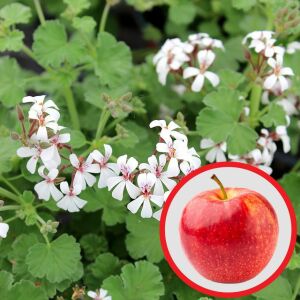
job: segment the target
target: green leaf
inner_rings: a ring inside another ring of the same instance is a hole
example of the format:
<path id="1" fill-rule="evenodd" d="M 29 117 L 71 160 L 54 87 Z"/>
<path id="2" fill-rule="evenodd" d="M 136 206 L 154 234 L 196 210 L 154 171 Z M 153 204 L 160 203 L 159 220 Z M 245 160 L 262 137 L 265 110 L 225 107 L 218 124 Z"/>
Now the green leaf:
<path id="1" fill-rule="evenodd" d="M 92 17 L 88 16 L 84 16 L 82 17 L 75 17 L 72 24 L 74 27 L 76 29 L 85 33 L 91 33 L 94 29 L 96 27 L 96 23 L 94 19 Z"/>
<path id="2" fill-rule="evenodd" d="M 218 72 L 218 74 L 220 78 L 220 87 L 224 87 L 229 89 L 236 90 L 239 86 L 241 84 L 245 81 L 245 76 L 244 78 L 243 74 L 237 72 L 229 69 L 223 69 Z"/>
<path id="3" fill-rule="evenodd" d="M 100 254 L 107 251 L 108 249 L 108 243 L 105 237 L 91 233 L 83 236 L 80 240 L 80 244 L 84 252 L 84 255 L 86 259 L 92 261 Z"/>
<path id="4" fill-rule="evenodd" d="M 286 114 L 283 108 L 279 105 L 275 103 L 271 103 L 269 106 L 269 110 L 268 111 L 261 119 L 262 122 L 265 127 L 271 127 L 272 125 L 277 126 L 282 125 L 286 125 Z"/>
<path id="5" fill-rule="evenodd" d="M 164 286 L 163 286 L 161 273 L 159 271 L 158 267 L 149 262 L 145 261 L 140 261 L 133 264 L 128 264 L 123 267 L 122 271 L 120 276 L 112 276 L 106 279 L 103 283 L 103 288 L 107 290 L 114 300 L 139 300 L 143 299 L 152 300 L 158 300 L 164 293 Z"/>
<path id="6" fill-rule="evenodd" d="M 3 19 L 6 26 L 10 26 L 16 24 L 21 24 L 28 23 L 31 17 L 31 12 L 30 8 L 19 3 L 13 3 L 3 7 L 0 11 L 0 19 Z"/>
<path id="7" fill-rule="evenodd" d="M 48 298 L 45 292 L 42 288 L 35 286 L 33 282 L 25 280 L 23 280 L 19 282 L 15 284 L 14 284 L 7 294 L 5 300 L 22 300 L 26 299 L 43 300 L 48 300 Z"/>
<path id="8" fill-rule="evenodd" d="M 152 219 L 142 219 L 136 215 L 130 214 L 126 219 L 126 227 L 129 232 L 126 237 L 126 246 L 129 253 L 131 257 L 135 259 L 139 259 L 145 257 L 151 262 L 155 263 L 159 262 L 163 259 L 163 255 L 160 243 L 159 232 L 159 221 Z M 144 233 L 147 232 L 147 235 Z"/>
<path id="9" fill-rule="evenodd" d="M 63 1 L 67 6 L 66 10 L 64 11 L 63 16 L 72 18 L 73 17 L 79 14 L 84 10 L 90 7 L 90 1 L 88 0 L 63 0 Z"/>
<path id="10" fill-rule="evenodd" d="M 255 0 L 232 0 L 232 5 L 234 8 L 246 11 L 250 10 L 250 9 L 256 5 L 257 1 Z"/>
<path id="11" fill-rule="evenodd" d="M 239 122 L 239 119 L 244 105 L 243 101 L 239 99 L 239 94 L 235 91 L 223 88 L 221 88 L 216 92 L 212 92 L 205 97 L 203 101 L 208 107 L 201 110 L 196 121 L 197 129 L 202 136 L 210 138 L 217 143 L 224 141 L 227 141 L 228 145 L 228 152 L 231 154 L 244 154 L 255 148 L 257 136 L 257 133 L 246 124 Z"/>
<path id="12" fill-rule="evenodd" d="M 72 40 L 68 41 L 66 31 L 64 25 L 57 20 L 53 21 L 48 21 L 43 25 L 39 26 L 37 30 L 34 33 L 34 37 L 33 50 L 36 57 L 40 64 L 44 66 L 48 66 L 59 67 L 62 63 L 66 61 L 73 66 L 81 62 L 83 55 L 84 57 L 83 45 L 77 40 Z"/>
<path id="13" fill-rule="evenodd" d="M 292 257 L 287 267 L 287 268 L 291 270 L 300 269 L 300 254 L 295 252 L 294 252 Z"/>
<path id="14" fill-rule="evenodd" d="M 2 57 L 0 60 L 0 101 L 7 107 L 14 107 L 18 102 L 19 104 L 21 100 L 25 95 L 25 83 L 24 76 L 21 69 L 15 59 L 6 57 Z"/>
<path id="15" fill-rule="evenodd" d="M 107 84 L 115 87 L 127 81 L 130 76 L 132 65 L 132 61 L 131 52 L 128 46 L 123 42 L 117 42 L 115 38 L 110 34 L 105 32 L 99 34 L 98 37 L 96 46 L 97 48 L 97 57 L 95 63 L 95 70 L 96 74 L 100 79 L 103 84 Z"/>
<path id="16" fill-rule="evenodd" d="M 110 253 L 103 253 L 105 254 L 100 254 L 96 259 L 94 263 L 90 266 L 93 276 L 97 278 L 99 282 L 99 285 L 101 285 L 102 281 L 108 277 L 119 273 L 121 268 L 121 264 L 119 259 L 117 257 Z"/>
<path id="17" fill-rule="evenodd" d="M 171 6 L 169 10 L 169 17 L 172 22 L 176 24 L 186 25 L 191 23 L 195 17 L 197 12 L 197 7 L 190 1 L 182 1 L 175 5 Z"/>
<path id="18" fill-rule="evenodd" d="M 11 30 L 7 32 L 8 33 L 0 37 L 0 50 L 1 52 L 8 51 L 19 51 L 21 50 L 23 46 L 23 42 L 24 34 L 22 31 L 15 29 L 16 30 Z"/>
<path id="19" fill-rule="evenodd" d="M 17 237 L 17 239 L 13 242 L 12 246 L 12 250 L 9 254 L 9 260 L 13 261 L 12 269 L 13 273 L 17 274 L 23 278 L 25 278 L 28 273 L 27 274 L 28 269 L 26 264 L 25 261 L 27 253 L 29 248 L 38 243 L 38 240 L 35 234 L 22 234 Z"/>
<path id="20" fill-rule="evenodd" d="M 63 234 L 55 240 L 48 245 L 43 243 L 39 243 L 35 245 L 30 248 L 26 257 L 26 263 L 28 267 L 29 272 L 34 276 L 40 278 L 46 277 L 51 283 L 57 282 L 61 282 L 64 280 L 72 278 L 74 274 L 75 268 L 81 260 L 79 243 L 78 245 L 73 237 L 66 234 Z"/>
<path id="21" fill-rule="evenodd" d="M 1 272 L 0 270 L 0 299 L 6 299 L 7 293 L 12 286 L 13 282 L 13 275 L 6 271 L 2 270 Z"/>
<path id="22" fill-rule="evenodd" d="M 283 176 L 283 178 L 279 180 L 279 182 L 282 186 L 288 195 L 293 205 L 297 220 L 300 220 L 300 203 L 299 199 L 300 191 L 300 174 L 292 172 Z M 300 233 L 300 222 L 297 222 L 298 233 Z"/>
<path id="23" fill-rule="evenodd" d="M 172 0 L 146 0 L 148 1 L 142 0 L 126 0 L 128 4 L 132 5 L 136 9 L 140 11 L 144 11 L 152 9 L 155 6 L 167 4 L 171 4 L 176 1 Z"/>
<path id="24" fill-rule="evenodd" d="M 81 131 L 75 130 L 71 130 L 70 135 L 71 133 L 71 138 L 70 143 L 71 147 L 75 149 L 78 149 L 86 145 L 86 140 L 85 136 Z"/>
<path id="25" fill-rule="evenodd" d="M 125 220 L 125 216 L 127 215 L 126 202 L 125 200 L 121 201 L 115 200 L 117 199 L 112 198 L 111 193 L 106 189 L 94 189 L 90 188 L 82 192 L 81 197 L 89 202 L 84 206 L 83 210 L 87 212 L 93 212 L 102 209 L 103 211 L 102 218 L 106 225 L 110 226 L 114 225 L 118 223 L 123 223 Z"/>
<path id="26" fill-rule="evenodd" d="M 14 141 L 9 137 L 0 137 L 0 145 L 1 143 L 0 152 L 0 176 L 2 172 L 3 173 L 9 172 L 12 168 L 13 164 L 13 159 L 16 155 L 16 151 L 18 147 L 18 142 Z"/>
<path id="27" fill-rule="evenodd" d="M 292 297 L 292 289 L 288 280 L 282 277 L 278 277 L 276 280 L 264 289 L 254 294 L 254 295 L 260 299 L 265 300 L 271 300 L 269 299 L 276 300 L 284 300 L 291 299 Z"/>

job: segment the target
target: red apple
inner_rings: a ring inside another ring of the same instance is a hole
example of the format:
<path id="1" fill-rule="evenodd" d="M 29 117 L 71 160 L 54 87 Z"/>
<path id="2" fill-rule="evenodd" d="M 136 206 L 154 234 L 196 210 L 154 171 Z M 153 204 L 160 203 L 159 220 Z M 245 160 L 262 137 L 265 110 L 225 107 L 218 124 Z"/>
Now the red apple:
<path id="1" fill-rule="evenodd" d="M 206 278 L 213 281 L 223 283 L 236 283 L 243 282 L 252 278 L 259 274 L 269 262 L 275 250 L 278 237 L 278 223 L 275 211 L 267 200 L 260 194 L 254 191 L 244 188 L 224 188 L 222 184 L 214 174 L 212 178 L 220 185 L 220 189 L 211 190 L 203 192 L 195 196 L 186 206 L 183 212 L 180 224 L 180 235 L 182 244 L 188 258 L 197 271 Z"/>

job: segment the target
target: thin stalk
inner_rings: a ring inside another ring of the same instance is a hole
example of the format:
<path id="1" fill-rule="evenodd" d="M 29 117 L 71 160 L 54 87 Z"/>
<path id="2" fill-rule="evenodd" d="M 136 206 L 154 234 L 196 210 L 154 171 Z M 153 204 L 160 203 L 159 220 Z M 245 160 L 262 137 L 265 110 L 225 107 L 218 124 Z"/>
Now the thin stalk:
<path id="1" fill-rule="evenodd" d="M 34 3 L 35 7 L 39 20 L 42 25 L 45 24 L 46 21 L 45 18 L 41 5 L 39 0 L 34 0 Z"/>
<path id="2" fill-rule="evenodd" d="M 250 126 L 253 128 L 255 128 L 256 124 L 256 119 L 258 111 L 259 113 L 259 108 L 261 99 L 262 87 L 259 85 L 255 83 L 254 84 L 251 91 L 250 104 L 250 117 L 249 122 L 250 120 Z"/>
<path id="3" fill-rule="evenodd" d="M 64 94 L 68 109 L 70 115 L 73 128 L 77 130 L 80 130 L 80 125 L 78 113 L 75 103 L 73 93 L 70 87 L 68 86 L 67 85 L 64 89 Z"/>
<path id="4" fill-rule="evenodd" d="M 299 170 L 300 168 L 300 161 L 299 159 L 293 167 L 291 171 L 291 172 L 295 172 Z"/>
<path id="5" fill-rule="evenodd" d="M 10 181 L 18 180 L 19 179 L 23 178 L 23 175 L 22 174 L 18 174 L 20 175 L 13 176 L 7 179 Z"/>
<path id="6" fill-rule="evenodd" d="M 110 116 L 110 112 L 105 108 L 103 108 L 102 112 L 100 116 L 100 117 L 96 134 L 96 140 L 98 140 L 101 136 L 105 127 L 106 124 Z"/>
<path id="7" fill-rule="evenodd" d="M 0 196 L 1 196 L 14 201 L 20 203 L 19 197 L 13 193 L 1 187 L 0 188 Z"/>
<path id="8" fill-rule="evenodd" d="M 23 52 L 32 59 L 35 60 L 35 57 L 33 52 L 29 47 L 24 44 L 22 48 Z"/>
<path id="9" fill-rule="evenodd" d="M 109 15 L 110 6 L 107 2 L 106 4 L 103 11 L 101 18 L 101 20 L 99 26 L 99 33 L 104 32 L 105 30 L 105 26 L 107 21 L 108 13 Z"/>
<path id="10" fill-rule="evenodd" d="M 21 195 L 21 194 L 17 188 L 5 178 L 2 176 L 0 176 L 0 181 L 4 182 L 13 192 L 19 196 Z"/>
<path id="11" fill-rule="evenodd" d="M 0 207 L 0 211 L 1 211 L 16 210 L 20 208 L 20 206 L 18 205 L 8 205 Z"/>
<path id="12" fill-rule="evenodd" d="M 14 220 L 18 218 L 18 216 L 16 215 L 3 221 L 5 223 L 9 223 Z"/>
<path id="13" fill-rule="evenodd" d="M 221 200 L 225 200 L 229 198 L 228 197 L 225 189 L 222 183 L 215 174 L 213 175 L 212 175 L 211 179 L 213 179 L 219 186 L 221 190 L 223 195 L 223 199 Z"/>

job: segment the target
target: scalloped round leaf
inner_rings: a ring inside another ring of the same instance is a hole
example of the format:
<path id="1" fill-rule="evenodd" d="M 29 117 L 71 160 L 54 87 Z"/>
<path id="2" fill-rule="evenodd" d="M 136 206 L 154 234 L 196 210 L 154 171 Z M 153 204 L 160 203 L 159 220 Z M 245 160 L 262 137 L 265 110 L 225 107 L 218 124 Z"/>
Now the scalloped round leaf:
<path id="1" fill-rule="evenodd" d="M 162 276 L 160 272 L 158 267 L 149 262 L 145 261 L 140 261 L 133 264 L 128 264 L 123 267 L 120 276 L 111 276 L 104 281 L 102 287 L 107 290 L 114 300 L 139 300 L 143 299 L 152 300 L 158 300 L 164 293 L 164 286 L 162 280 Z"/>
<path id="2" fill-rule="evenodd" d="M 123 42 L 118 42 L 113 35 L 103 32 L 98 35 L 96 47 L 97 49 L 97 57 L 95 63 L 95 73 L 100 79 L 103 84 L 107 84 L 110 86 L 118 86 L 123 84 L 128 81 L 129 76 L 130 77 L 132 66 L 132 58 L 130 48 Z"/>
<path id="3" fill-rule="evenodd" d="M 10 137 L 0 137 L 0 145 L 1 143 L 0 152 L 0 174 L 5 172 L 9 172 L 12 168 L 13 164 L 13 159 L 16 155 L 16 153 L 18 146 L 19 146 L 17 142 L 12 140 Z"/>
<path id="4" fill-rule="evenodd" d="M 34 53 L 37 58 L 38 62 L 44 66 L 48 66 L 59 67 L 62 63 L 66 61 L 73 66 L 81 62 L 84 55 L 83 45 L 77 40 L 72 40 L 68 41 L 66 30 L 64 25 L 57 20 L 52 21 L 46 21 L 44 25 L 39 26 L 37 30 L 34 32 L 34 36 L 33 49 Z"/>
<path id="5" fill-rule="evenodd" d="M 108 251 L 108 243 L 105 237 L 101 235 L 97 235 L 93 233 L 83 235 L 80 240 L 80 244 L 84 252 L 84 257 L 88 260 L 93 261 L 100 254 Z"/>
<path id="6" fill-rule="evenodd" d="M 44 243 L 39 243 L 35 245 L 30 248 L 26 257 L 26 263 L 28 267 L 29 272 L 34 276 L 40 278 L 46 277 L 51 283 L 57 282 L 61 282 L 68 279 L 73 279 L 74 273 L 79 262 L 81 257 L 80 252 L 80 247 L 73 236 L 63 234 L 53 241 L 48 245 Z"/>
<path id="7" fill-rule="evenodd" d="M 25 95 L 25 77 L 20 67 L 15 59 L 7 57 L 2 57 L 0 60 L 0 101 L 7 107 L 12 107 L 19 103 Z"/>
<path id="8" fill-rule="evenodd" d="M 103 280 L 112 275 L 118 274 L 120 271 L 122 265 L 120 261 L 117 257 L 110 253 L 103 253 L 105 254 L 100 254 L 96 259 L 94 263 L 90 265 L 91 270 L 94 277 L 98 279 L 99 283 L 100 284 L 101 284 Z"/>
<path id="9" fill-rule="evenodd" d="M 142 219 L 138 216 L 131 214 L 126 218 L 126 227 L 129 232 L 126 237 L 126 247 L 131 257 L 135 259 L 139 259 L 145 257 L 151 262 L 156 263 L 160 262 L 163 258 L 163 254 L 160 243 L 159 232 L 159 222 L 154 219 Z M 147 234 L 144 233 L 147 232 Z"/>
<path id="10" fill-rule="evenodd" d="M 19 282 L 14 284 L 7 294 L 5 300 L 22 300 L 26 299 L 43 300 L 48 300 L 48 298 L 45 291 L 40 287 L 35 286 L 33 282 L 25 280 L 23 280 Z"/>
<path id="11" fill-rule="evenodd" d="M 2 270 L 1 272 L 0 270 L 0 299 L 6 299 L 6 297 L 7 293 L 12 286 L 14 279 L 12 274 L 6 271 Z"/>
<path id="12" fill-rule="evenodd" d="M 31 17 L 31 9 L 28 7 L 22 4 L 18 3 L 14 3 L 4 6 L 0 11 L 0 20 L 3 19 L 6 26 L 10 26 L 14 24 L 23 24 L 28 23 Z"/>
<path id="13" fill-rule="evenodd" d="M 8 51 L 19 51 L 21 50 L 23 46 L 23 42 L 24 34 L 22 31 L 16 29 L 10 31 L 6 34 L 2 36 L 0 36 L 0 50 L 1 52 Z"/>

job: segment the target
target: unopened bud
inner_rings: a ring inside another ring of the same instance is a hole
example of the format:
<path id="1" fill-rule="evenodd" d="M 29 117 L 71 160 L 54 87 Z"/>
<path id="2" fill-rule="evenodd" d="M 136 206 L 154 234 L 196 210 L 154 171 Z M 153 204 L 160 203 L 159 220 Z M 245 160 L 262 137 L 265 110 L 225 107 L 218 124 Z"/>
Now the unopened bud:
<path id="1" fill-rule="evenodd" d="M 121 96 L 121 100 L 124 101 L 128 101 L 132 99 L 132 93 L 130 92 L 127 93 Z"/>
<path id="2" fill-rule="evenodd" d="M 18 105 L 16 106 L 18 117 L 18 118 L 20 121 L 24 121 L 24 114 L 22 109 L 20 105 Z"/>
<path id="3" fill-rule="evenodd" d="M 20 140 L 20 138 L 19 134 L 15 132 L 11 132 L 11 134 L 10 135 L 12 140 Z"/>
<path id="4" fill-rule="evenodd" d="M 290 21 L 296 18 L 298 14 L 298 10 L 293 10 L 288 17 L 289 22 Z"/>

